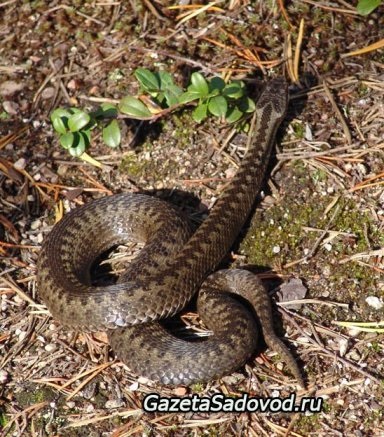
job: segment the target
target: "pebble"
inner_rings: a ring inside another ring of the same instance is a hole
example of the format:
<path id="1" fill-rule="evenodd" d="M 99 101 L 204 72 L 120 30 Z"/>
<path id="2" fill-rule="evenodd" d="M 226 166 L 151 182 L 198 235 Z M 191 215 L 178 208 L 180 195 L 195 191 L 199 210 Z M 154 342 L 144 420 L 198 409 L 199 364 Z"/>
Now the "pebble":
<path id="1" fill-rule="evenodd" d="M 361 358 L 361 356 L 356 350 L 352 350 L 351 352 L 347 354 L 347 358 L 353 361 L 358 362 Z"/>
<path id="2" fill-rule="evenodd" d="M 46 87 L 41 94 L 42 98 L 42 99 L 46 100 L 47 99 L 51 99 L 55 94 L 55 88 L 53 87 Z"/>
<path id="3" fill-rule="evenodd" d="M 26 331 L 21 331 L 18 335 L 19 341 L 21 341 L 26 337 L 27 333 Z"/>
<path id="4" fill-rule="evenodd" d="M 4 370 L 0 370 L 0 384 L 3 384 L 7 382 L 9 376 L 8 372 Z"/>
<path id="5" fill-rule="evenodd" d="M 11 115 L 17 115 L 19 111 L 19 107 L 17 103 L 10 101 L 4 101 L 2 105 L 5 111 L 6 112 Z"/>
<path id="6" fill-rule="evenodd" d="M 18 170 L 22 170 L 25 169 L 26 165 L 26 160 L 25 158 L 21 158 L 19 159 L 14 163 L 14 167 Z"/>
<path id="7" fill-rule="evenodd" d="M 174 389 L 174 394 L 177 396 L 182 396 L 186 395 L 187 391 L 188 390 L 184 387 L 176 387 L 178 388 Z"/>
<path id="8" fill-rule="evenodd" d="M 128 388 L 131 391 L 137 391 L 139 387 L 139 383 L 137 382 L 132 383 Z"/>
<path id="9" fill-rule="evenodd" d="M 89 404 L 85 407 L 85 411 L 88 413 L 89 413 L 93 412 L 95 408 L 93 404 Z"/>
<path id="10" fill-rule="evenodd" d="M 44 349 L 48 352 L 54 352 L 57 348 L 58 347 L 54 344 L 50 343 L 46 345 L 45 345 Z"/>
<path id="11" fill-rule="evenodd" d="M 125 404 L 123 400 L 121 399 L 111 399 L 113 400 L 108 400 L 105 404 L 105 408 L 109 409 L 113 409 L 125 406 Z"/>
<path id="12" fill-rule="evenodd" d="M 368 305 L 373 308 L 377 310 L 383 309 L 384 303 L 382 300 L 375 296 L 368 296 L 365 300 Z"/>
<path id="13" fill-rule="evenodd" d="M 346 354 L 348 347 L 348 340 L 343 338 L 339 340 L 339 352 L 341 357 L 342 357 Z"/>
<path id="14" fill-rule="evenodd" d="M 20 91 L 24 88 L 24 83 L 17 83 L 19 82 L 8 80 L 10 81 L 5 81 L 1 83 L 0 88 L 0 94 L 4 96 L 9 96 L 14 94 Z"/>
<path id="15" fill-rule="evenodd" d="M 35 230 L 41 227 L 42 224 L 40 219 L 38 219 L 32 222 L 30 228 L 31 226 L 31 230 Z"/>

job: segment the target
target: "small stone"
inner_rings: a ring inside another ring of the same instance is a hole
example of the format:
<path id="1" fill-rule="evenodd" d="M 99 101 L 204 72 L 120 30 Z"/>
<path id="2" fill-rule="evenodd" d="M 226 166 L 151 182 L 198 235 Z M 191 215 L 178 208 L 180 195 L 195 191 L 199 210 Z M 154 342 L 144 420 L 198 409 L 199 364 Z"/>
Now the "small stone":
<path id="1" fill-rule="evenodd" d="M 361 355 L 355 350 L 352 350 L 351 352 L 347 354 L 347 358 L 356 362 L 357 362 L 361 359 Z"/>
<path id="2" fill-rule="evenodd" d="M 6 112 L 11 115 L 17 115 L 19 111 L 19 105 L 16 103 L 12 101 L 8 101 L 8 100 L 3 102 L 3 107 L 5 111 Z"/>
<path id="3" fill-rule="evenodd" d="M 10 81 L 5 81 L 0 84 L 0 94 L 4 96 L 9 96 L 14 94 L 23 89 L 25 85 L 22 83 L 17 83 L 19 82 L 8 80 Z"/>
<path id="4" fill-rule="evenodd" d="M 19 159 L 14 163 L 14 167 L 18 170 L 22 170 L 25 169 L 26 165 L 26 160 L 25 158 L 21 158 Z"/>
<path id="5" fill-rule="evenodd" d="M 25 331 L 21 331 L 18 336 L 19 340 L 20 341 L 24 340 L 25 336 L 26 338 L 27 332 Z"/>
<path id="6" fill-rule="evenodd" d="M 177 396 L 182 396 L 186 395 L 187 391 L 188 390 L 184 387 L 178 387 L 174 389 L 174 394 Z"/>
<path id="7" fill-rule="evenodd" d="M 85 407 L 85 411 L 88 413 L 90 413 L 94 411 L 94 409 L 95 409 L 93 404 L 89 404 Z"/>
<path id="8" fill-rule="evenodd" d="M 75 90 L 79 89 L 79 81 L 75 79 L 73 79 L 69 81 L 67 85 L 67 88 L 71 90 Z"/>
<path id="9" fill-rule="evenodd" d="M 312 131 L 309 125 L 307 124 L 305 124 L 305 132 L 304 136 L 307 141 L 311 141 L 313 140 L 313 136 Z"/>
<path id="10" fill-rule="evenodd" d="M 60 176 L 65 176 L 65 174 L 66 174 L 68 170 L 68 166 L 66 165 L 59 165 L 57 170 L 57 174 Z"/>
<path id="11" fill-rule="evenodd" d="M 100 89 L 99 87 L 95 85 L 96 86 L 91 87 L 89 91 L 89 94 L 92 95 L 98 95 L 100 93 Z"/>
<path id="12" fill-rule="evenodd" d="M 364 164 L 360 163 L 357 163 L 356 166 L 358 170 L 361 174 L 366 175 L 367 173 L 367 168 Z"/>
<path id="13" fill-rule="evenodd" d="M 342 357 L 346 354 L 348 346 L 348 340 L 346 339 L 340 339 L 339 342 L 339 352 L 341 357 Z"/>
<path id="14" fill-rule="evenodd" d="M 0 384 L 3 384 L 7 382 L 9 376 L 8 372 L 7 372 L 4 370 L 0 370 Z"/>
<path id="15" fill-rule="evenodd" d="M 17 304 L 20 304 L 24 302 L 22 298 L 17 294 L 13 297 L 13 301 Z M 16 330 L 16 335 L 21 332 L 20 330 Z M 24 242 L 20 243 L 23 244 L 24 244 Z"/>
<path id="16" fill-rule="evenodd" d="M 383 309 L 384 303 L 382 300 L 375 296 L 368 296 L 365 300 L 368 305 L 377 310 Z"/>
<path id="17" fill-rule="evenodd" d="M 38 220 L 34 220 L 31 224 L 31 230 L 35 230 L 40 228 L 42 223 L 41 224 L 41 220 L 37 219 Z"/>
<path id="18" fill-rule="evenodd" d="M 50 344 L 45 345 L 44 349 L 48 352 L 54 352 L 57 348 L 58 347 L 54 344 L 50 343 Z"/>
<path id="19" fill-rule="evenodd" d="M 131 391 L 137 391 L 139 387 L 139 383 L 137 382 L 132 383 L 128 388 Z"/>
<path id="20" fill-rule="evenodd" d="M 105 408 L 109 409 L 113 409 L 118 408 L 125 406 L 125 402 L 121 399 L 114 399 L 112 400 L 108 400 L 105 404 Z"/>
<path id="21" fill-rule="evenodd" d="M 44 89 L 41 95 L 44 100 L 50 99 L 54 97 L 55 93 L 55 88 L 53 87 L 48 87 Z"/>

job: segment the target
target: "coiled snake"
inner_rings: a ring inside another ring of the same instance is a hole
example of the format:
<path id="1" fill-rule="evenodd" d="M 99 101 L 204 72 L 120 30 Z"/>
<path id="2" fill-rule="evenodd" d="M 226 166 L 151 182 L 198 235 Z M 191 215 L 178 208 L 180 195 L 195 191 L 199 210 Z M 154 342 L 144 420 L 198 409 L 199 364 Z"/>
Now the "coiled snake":
<path id="1" fill-rule="evenodd" d="M 267 83 L 256 104 L 256 121 L 253 140 L 238 171 L 198 230 L 192 236 L 188 221 L 175 208 L 160 200 L 142 194 L 121 194 L 99 199 L 74 210 L 57 223 L 45 240 L 39 257 L 37 277 L 39 293 L 53 316 L 66 326 L 84 330 L 108 330 L 111 345 L 118 357 L 137 373 L 165 384 L 189 384 L 218 378 L 239 368 L 254 354 L 258 342 L 256 313 L 267 345 L 279 353 L 289 366 L 296 379 L 303 385 L 301 373 L 289 350 L 274 333 L 269 297 L 255 275 L 248 271 L 237 269 L 223 270 L 211 274 L 230 249 L 249 214 L 262 182 L 277 129 L 285 115 L 287 104 L 287 84 L 283 78 L 277 78 Z M 90 266 L 103 251 L 128 240 L 145 242 L 145 246 L 116 284 L 103 287 L 90 285 Z M 197 309 L 201 319 L 215 333 L 203 342 L 187 342 L 173 336 L 156 321 L 179 312 L 200 288 Z M 234 298 L 237 293 L 252 305 L 253 311 Z"/>

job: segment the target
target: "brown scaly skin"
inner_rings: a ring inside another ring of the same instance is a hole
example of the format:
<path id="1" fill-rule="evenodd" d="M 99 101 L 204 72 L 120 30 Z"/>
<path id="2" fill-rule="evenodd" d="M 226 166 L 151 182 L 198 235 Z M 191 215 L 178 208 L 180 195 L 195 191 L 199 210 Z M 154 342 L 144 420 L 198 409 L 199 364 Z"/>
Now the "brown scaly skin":
<path id="1" fill-rule="evenodd" d="M 239 294 L 250 302 L 261 323 L 264 337 L 269 346 L 279 352 L 300 384 L 304 385 L 300 371 L 289 351 L 274 333 L 269 297 L 255 276 L 249 272 L 240 270 L 223 270 L 209 276 L 229 250 L 248 216 L 261 186 L 277 129 L 285 115 L 287 104 L 287 84 L 283 78 L 277 78 L 267 84 L 256 105 L 257 118 L 253 140 L 236 175 L 199 229 L 192 236 L 187 220 L 168 204 L 145 195 L 121 194 L 97 200 L 67 214 L 53 229 L 44 242 L 38 264 L 38 285 L 40 295 L 54 317 L 67 326 L 87 330 L 108 329 L 112 348 L 121 359 L 137 373 L 166 384 L 188 384 L 207 381 L 230 373 L 243 365 L 254 352 L 257 345 L 257 327 L 252 313 L 230 295 Z M 102 251 L 128 240 L 145 241 L 145 247 L 116 284 L 104 287 L 90 286 L 89 270 L 92 263 Z M 215 334 L 203 342 L 191 343 L 173 337 L 156 321 L 179 312 L 199 289 L 203 283 L 198 302 L 199 315 Z"/>

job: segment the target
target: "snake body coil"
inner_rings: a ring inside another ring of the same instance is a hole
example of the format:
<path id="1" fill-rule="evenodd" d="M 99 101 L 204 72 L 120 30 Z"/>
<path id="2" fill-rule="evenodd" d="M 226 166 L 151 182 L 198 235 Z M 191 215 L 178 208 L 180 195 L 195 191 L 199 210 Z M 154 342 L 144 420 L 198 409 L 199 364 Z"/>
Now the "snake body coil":
<path id="1" fill-rule="evenodd" d="M 69 213 L 55 226 L 44 242 L 38 264 L 38 281 L 39 293 L 53 316 L 69 327 L 86 330 L 108 330 L 112 349 L 134 372 L 166 384 L 185 384 L 217 378 L 242 366 L 253 354 L 257 345 L 257 328 L 254 316 L 255 311 L 260 322 L 266 344 L 281 354 L 295 376 L 303 384 L 300 371 L 289 351 L 274 333 L 269 297 L 255 276 L 246 270 L 222 270 L 210 275 L 228 252 L 249 214 L 262 182 L 277 129 L 285 115 L 287 104 L 287 86 L 284 79 L 278 77 L 267 84 L 256 105 L 257 118 L 253 140 L 237 173 L 198 230 L 192 235 L 187 220 L 167 203 L 145 195 L 135 194 L 121 194 L 99 199 Z M 90 266 L 103 251 L 128 241 L 145 241 L 145 246 L 116 284 L 103 287 L 90 285 Z M 198 314 L 214 334 L 202 342 L 188 342 L 174 337 L 157 322 L 180 311 L 199 289 Z M 250 310 L 233 297 L 235 293 L 249 301 L 254 310 Z"/>

